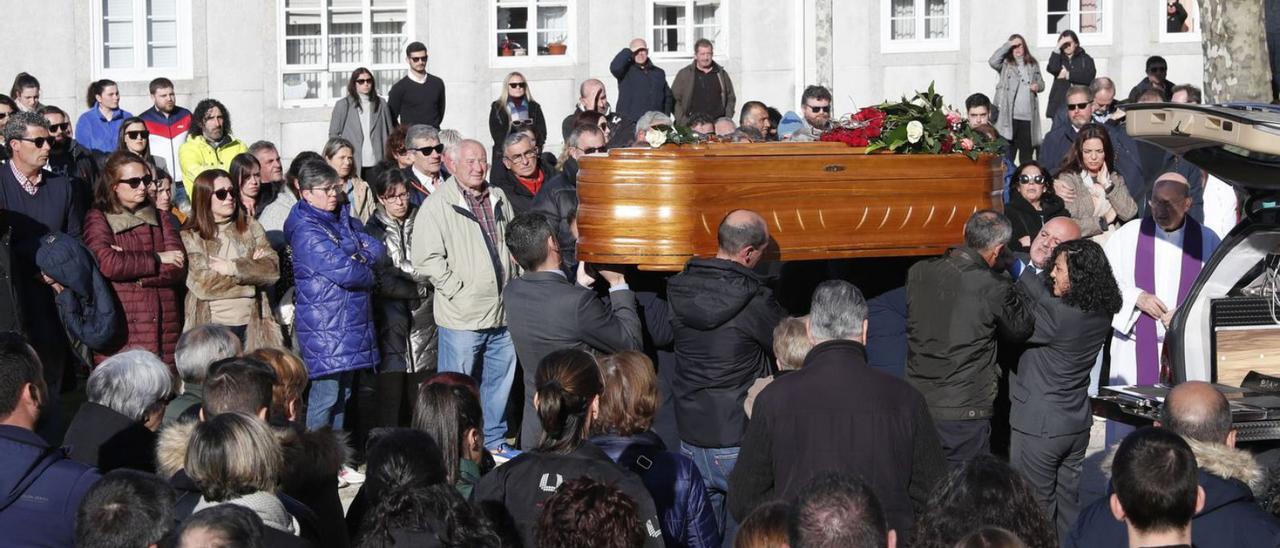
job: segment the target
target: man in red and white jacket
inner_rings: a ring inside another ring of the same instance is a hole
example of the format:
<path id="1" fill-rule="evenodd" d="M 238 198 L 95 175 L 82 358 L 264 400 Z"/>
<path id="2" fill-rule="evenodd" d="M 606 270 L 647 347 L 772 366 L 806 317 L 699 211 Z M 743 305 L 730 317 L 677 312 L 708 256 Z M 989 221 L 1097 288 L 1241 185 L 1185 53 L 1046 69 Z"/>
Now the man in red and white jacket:
<path id="1" fill-rule="evenodd" d="M 191 114 L 189 110 L 176 106 L 176 94 L 171 80 L 161 77 L 151 81 L 149 87 L 154 106 L 139 115 L 144 121 L 149 134 L 150 151 L 152 155 L 163 158 L 170 170 L 175 183 L 182 181 L 182 170 L 179 164 L 178 149 L 186 140 L 191 123 Z M 182 185 L 174 184 L 175 191 Z"/>

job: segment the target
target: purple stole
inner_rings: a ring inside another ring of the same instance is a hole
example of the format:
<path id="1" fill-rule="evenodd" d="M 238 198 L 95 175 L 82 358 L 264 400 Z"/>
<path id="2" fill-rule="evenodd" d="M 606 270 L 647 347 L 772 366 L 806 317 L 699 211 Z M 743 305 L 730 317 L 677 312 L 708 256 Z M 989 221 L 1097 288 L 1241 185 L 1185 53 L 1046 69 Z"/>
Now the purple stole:
<path id="1" fill-rule="evenodd" d="M 1137 385 L 1152 385 L 1160 382 L 1160 362 L 1158 349 L 1156 320 L 1141 312 L 1135 326 L 1135 340 L 1137 364 Z M 1188 215 L 1185 219 L 1183 229 L 1182 257 L 1177 299 L 1176 303 L 1165 303 L 1172 308 L 1181 305 L 1191 288 L 1203 265 L 1203 246 L 1201 225 Z M 1156 225 L 1151 215 L 1146 215 L 1141 221 L 1135 261 L 1135 283 L 1139 290 L 1155 295 L 1155 258 L 1154 254 Z"/>

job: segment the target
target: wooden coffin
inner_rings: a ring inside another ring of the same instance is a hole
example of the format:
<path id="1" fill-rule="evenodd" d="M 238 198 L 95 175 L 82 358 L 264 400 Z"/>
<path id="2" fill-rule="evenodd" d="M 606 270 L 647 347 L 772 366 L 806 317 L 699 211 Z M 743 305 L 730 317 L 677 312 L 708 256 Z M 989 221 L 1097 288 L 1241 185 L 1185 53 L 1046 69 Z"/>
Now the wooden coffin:
<path id="1" fill-rule="evenodd" d="M 679 270 L 690 257 L 715 255 L 717 226 L 727 212 L 740 208 L 755 210 L 767 220 L 774 243 L 767 258 L 789 260 L 935 255 L 962 241 L 962 228 L 972 211 L 1002 207 L 1002 170 L 999 158 L 984 155 L 975 162 L 962 155 L 926 155 L 868 154 L 841 143 L 730 143 L 617 149 L 580 159 L 578 258 L 591 263 L 628 264 L 647 270 Z"/>

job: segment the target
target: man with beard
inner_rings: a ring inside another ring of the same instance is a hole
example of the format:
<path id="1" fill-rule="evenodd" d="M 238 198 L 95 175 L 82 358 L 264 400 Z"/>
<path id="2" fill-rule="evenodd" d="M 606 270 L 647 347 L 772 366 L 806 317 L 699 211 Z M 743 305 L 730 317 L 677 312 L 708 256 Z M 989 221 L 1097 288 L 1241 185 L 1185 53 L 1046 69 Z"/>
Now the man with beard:
<path id="1" fill-rule="evenodd" d="M 153 101 L 153 106 L 140 114 L 149 133 L 149 149 L 151 154 L 164 159 L 166 166 L 178 166 L 178 153 L 181 146 L 186 141 L 191 123 L 191 111 L 176 105 L 176 94 L 173 81 L 162 77 L 151 81 L 149 85 L 150 94 Z M 173 175 L 178 182 L 183 181 L 181 170 L 173 169 Z"/>
<path id="2" fill-rule="evenodd" d="M 97 165 L 90 152 L 73 139 L 73 128 L 65 111 L 53 105 L 45 105 L 36 112 L 49 123 L 49 132 L 53 139 L 48 158 L 47 168 L 54 173 L 66 177 L 71 185 L 73 193 L 73 201 L 81 215 L 88 211 L 93 199 L 93 187 L 98 175 Z"/>
<path id="3" fill-rule="evenodd" d="M 231 121 L 229 112 L 224 105 L 215 99 L 203 99 L 197 106 L 193 115 L 188 140 L 179 147 L 179 161 L 181 168 L 183 186 L 187 196 L 192 196 L 192 186 L 196 177 L 205 170 L 218 168 L 229 171 L 231 160 L 237 155 L 248 151 L 247 145 L 232 136 Z"/>

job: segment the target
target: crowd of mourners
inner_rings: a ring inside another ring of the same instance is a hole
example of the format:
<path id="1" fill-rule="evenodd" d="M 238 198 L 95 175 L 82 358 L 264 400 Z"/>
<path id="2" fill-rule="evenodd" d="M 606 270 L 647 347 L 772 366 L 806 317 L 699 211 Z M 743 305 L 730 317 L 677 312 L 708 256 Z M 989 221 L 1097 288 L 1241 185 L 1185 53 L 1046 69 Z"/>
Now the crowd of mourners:
<path id="1" fill-rule="evenodd" d="M 1198 88 L 1168 82 L 1166 61 L 1154 56 L 1125 101 L 1068 30 L 1043 68 L 1017 34 L 993 52 L 996 87 L 966 99 L 967 125 L 1006 142 L 1005 211 L 976 211 L 965 224 L 963 241 L 943 256 L 913 261 L 903 278 L 868 298 L 845 274 L 867 263 L 833 262 L 786 308 L 777 293 L 796 292 L 788 267 L 768 269 L 769 225 L 757 211 L 733 210 L 718 224 L 716 256 L 694 258 L 670 277 L 577 260 L 578 159 L 617 147 L 644 146 L 648 129 L 673 123 L 726 142 L 814 141 L 833 124 L 831 91 L 817 85 L 803 90 L 798 114 L 736 99 L 733 83 L 706 39 L 670 85 L 641 38 L 616 54 L 609 66 L 620 94 L 614 109 L 600 80 L 583 81 L 575 111 L 561 122 L 563 154 L 547 153 L 548 123 L 523 74 L 510 72 L 488 114 L 493 147 L 442 127 L 446 83 L 427 71 L 428 49 L 417 41 L 406 47 L 407 74 L 381 96 L 371 70 L 353 70 L 321 149 L 292 151 L 288 166 L 272 142 L 240 140 L 225 104 L 209 97 L 183 109 L 168 78 L 150 82 L 151 107 L 136 116 L 122 108 L 117 83 L 100 79 L 89 86 L 82 115 L 40 102 L 40 82 L 23 72 L 0 102 L 5 162 L 0 171 L 0 508 L 0 545 L 109 547 L 410 546 L 656 546 L 823 547 L 1280 546 L 1280 491 L 1274 476 L 1237 444 L 1227 400 L 1207 383 L 1187 382 L 1171 390 L 1156 428 L 1110 424 L 1106 495 L 1080 500 L 1081 473 L 1092 424 L 1088 394 L 1102 384 L 1153 384 L 1163 379 L 1155 358 L 1188 281 L 1240 215 L 1232 188 L 1175 155 L 1135 141 L 1124 132 L 1126 102 L 1199 102 Z"/>

